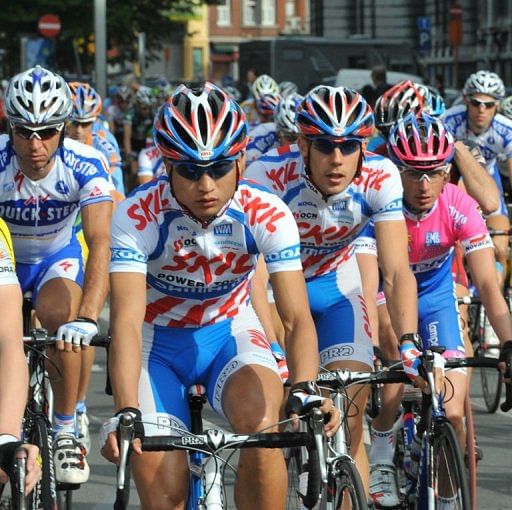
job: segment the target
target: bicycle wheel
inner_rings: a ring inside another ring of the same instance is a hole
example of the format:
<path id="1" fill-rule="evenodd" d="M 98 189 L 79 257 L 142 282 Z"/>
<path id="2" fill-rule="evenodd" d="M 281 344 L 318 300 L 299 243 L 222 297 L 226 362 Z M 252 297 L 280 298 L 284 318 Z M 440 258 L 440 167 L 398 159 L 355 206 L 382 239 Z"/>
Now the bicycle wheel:
<path id="1" fill-rule="evenodd" d="M 47 423 L 43 417 L 36 417 L 32 423 L 32 427 L 28 442 L 38 446 L 42 460 L 42 475 L 28 499 L 29 502 L 28 507 L 32 510 L 58 510 L 54 467 L 53 460 L 52 440 Z"/>
<path id="2" fill-rule="evenodd" d="M 359 510 L 368 509 L 366 493 L 359 473 L 355 465 L 351 459 L 344 458 L 339 460 L 335 463 L 332 483 L 332 488 L 330 482 L 328 490 L 333 489 L 335 496 L 334 498 L 335 502 L 334 510 Z"/>
<path id="3" fill-rule="evenodd" d="M 480 368 L 480 377 L 483 397 L 487 409 L 489 413 L 495 413 L 500 403 L 503 383 L 502 373 L 497 370 L 493 369 Z M 486 320 L 485 310 L 484 312 L 482 305 L 479 305 L 479 328 L 477 328 L 477 337 L 475 342 L 477 347 L 475 355 L 480 356 L 493 356 L 499 353 L 497 348 L 488 349 L 485 336 L 485 329 L 484 325 Z"/>
<path id="4" fill-rule="evenodd" d="M 425 492 L 420 490 L 420 509 L 426 502 L 425 508 L 432 508 L 428 506 L 428 498 L 435 497 L 434 509 L 450 508 L 454 510 L 466 510 L 470 508 L 470 501 L 468 485 L 461 452 L 453 426 L 447 421 L 434 423 L 434 430 L 432 442 L 432 455 L 431 459 L 432 487 L 427 488 L 428 495 L 425 499 L 421 494 Z"/>
<path id="5" fill-rule="evenodd" d="M 305 447 L 301 448 L 290 448 L 286 456 L 286 460 L 288 473 L 288 493 L 286 506 L 286 510 L 299 510 L 315 508 L 320 495 L 321 485 L 320 475 L 318 469 L 319 458 L 316 450 L 312 450 L 311 457 L 309 459 Z"/>

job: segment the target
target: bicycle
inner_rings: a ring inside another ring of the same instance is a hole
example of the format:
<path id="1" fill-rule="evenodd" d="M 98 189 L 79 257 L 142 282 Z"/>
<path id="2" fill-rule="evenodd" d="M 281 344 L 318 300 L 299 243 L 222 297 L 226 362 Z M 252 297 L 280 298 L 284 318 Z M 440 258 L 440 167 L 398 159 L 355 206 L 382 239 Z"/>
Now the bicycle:
<path id="1" fill-rule="evenodd" d="M 45 353 L 46 348 L 55 346 L 56 338 L 48 335 L 47 331 L 40 328 L 32 329 L 31 335 L 23 338 L 27 357 L 29 372 L 29 387 L 28 398 L 22 430 L 23 441 L 39 446 L 42 462 L 42 475 L 34 490 L 27 498 L 27 508 L 34 510 L 54 510 L 59 508 L 63 510 L 70 510 L 72 504 L 70 491 L 79 488 L 79 485 L 65 484 L 58 484 L 55 479 L 55 474 L 53 456 L 53 444 L 51 424 L 50 395 L 51 391 L 44 366 L 47 360 Z M 96 336 L 90 345 L 106 347 L 110 338 L 102 336 Z"/>
<path id="2" fill-rule="evenodd" d="M 321 411 L 316 407 L 310 408 L 303 417 L 308 427 L 308 432 L 263 432 L 252 434 L 237 434 L 218 429 L 203 430 L 202 411 L 206 398 L 203 386 L 190 386 L 189 391 L 189 404 L 191 412 L 191 432 L 179 431 L 181 435 L 159 436 L 149 436 L 141 438 L 143 451 L 161 451 L 184 450 L 188 452 L 190 471 L 189 496 L 186 509 L 191 510 L 221 510 L 226 509 L 227 498 L 224 483 L 224 473 L 227 468 L 235 469 L 229 463 L 232 454 L 226 459 L 220 456 L 225 450 L 238 450 L 242 448 L 273 448 L 306 447 L 310 460 L 310 477 L 306 494 L 309 508 L 313 508 L 319 496 L 321 481 L 320 466 L 324 465 L 322 444 L 324 419 Z M 125 510 L 129 504 L 130 482 L 129 459 L 135 424 L 133 419 L 128 413 L 120 417 L 119 437 L 120 460 L 117 472 L 117 486 L 114 510 Z"/>

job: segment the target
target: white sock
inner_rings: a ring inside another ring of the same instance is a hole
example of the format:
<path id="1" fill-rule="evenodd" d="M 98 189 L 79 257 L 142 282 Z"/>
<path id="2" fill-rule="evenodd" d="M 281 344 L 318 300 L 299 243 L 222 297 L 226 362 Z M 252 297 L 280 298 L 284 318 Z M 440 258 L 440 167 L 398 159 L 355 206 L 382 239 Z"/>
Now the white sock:
<path id="1" fill-rule="evenodd" d="M 387 431 L 379 431 L 374 428 L 373 427 L 371 435 L 371 444 L 372 442 L 369 459 L 370 464 L 393 464 L 393 460 L 396 436 L 393 428 Z"/>

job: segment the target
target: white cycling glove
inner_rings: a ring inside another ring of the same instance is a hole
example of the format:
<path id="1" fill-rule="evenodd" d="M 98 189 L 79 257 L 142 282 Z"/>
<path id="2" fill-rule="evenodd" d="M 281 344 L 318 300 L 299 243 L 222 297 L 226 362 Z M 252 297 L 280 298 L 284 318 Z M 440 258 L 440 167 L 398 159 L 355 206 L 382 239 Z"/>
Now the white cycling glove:
<path id="1" fill-rule="evenodd" d="M 98 326 L 95 320 L 84 317 L 77 317 L 75 320 L 64 324 L 59 327 L 56 335 L 58 340 L 62 340 L 66 343 L 71 343 L 75 346 L 81 346 L 83 345 L 88 346 L 93 338 L 98 334 Z"/>

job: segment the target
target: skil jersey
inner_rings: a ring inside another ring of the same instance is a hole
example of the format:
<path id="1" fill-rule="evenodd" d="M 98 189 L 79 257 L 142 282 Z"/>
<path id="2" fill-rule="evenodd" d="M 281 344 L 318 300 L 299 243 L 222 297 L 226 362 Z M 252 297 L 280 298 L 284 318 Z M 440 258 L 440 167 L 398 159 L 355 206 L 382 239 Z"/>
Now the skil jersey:
<path id="1" fill-rule="evenodd" d="M 403 220 L 402 205 L 402 184 L 397 168 L 390 160 L 372 153 L 366 153 L 360 173 L 343 192 L 325 198 L 310 181 L 305 173 L 304 164 L 297 145 L 291 145 L 270 151 L 249 166 L 245 176 L 262 184 L 279 196 L 289 206 L 296 220 L 300 235 L 301 257 L 306 278 L 316 277 L 335 271 L 337 267 L 354 254 L 354 242 L 369 221 Z"/>
<path id="2" fill-rule="evenodd" d="M 171 192 L 167 176 L 163 176 L 138 188 L 116 209 L 113 222 L 111 272 L 137 272 L 146 274 L 147 294 L 146 322 L 154 325 L 173 327 L 196 327 L 211 324 L 234 317 L 249 305 L 249 283 L 260 252 L 264 256 L 269 273 L 301 269 L 298 232 L 292 214 L 279 198 L 253 183 L 241 181 L 233 198 L 210 224 L 203 226 L 184 211 Z"/>
<path id="3" fill-rule="evenodd" d="M 37 181 L 32 181 L 24 175 L 19 167 L 14 150 L 7 135 L 1 135 L 0 140 L 0 217 L 5 220 L 11 233 L 17 262 L 29 264 L 37 263 L 55 253 L 67 245 L 74 236 L 73 225 L 80 208 L 105 201 L 112 201 L 110 192 L 113 188 L 108 171 L 108 165 L 103 155 L 93 148 L 70 139 L 66 138 L 56 154 L 53 167 L 46 177 Z"/>

